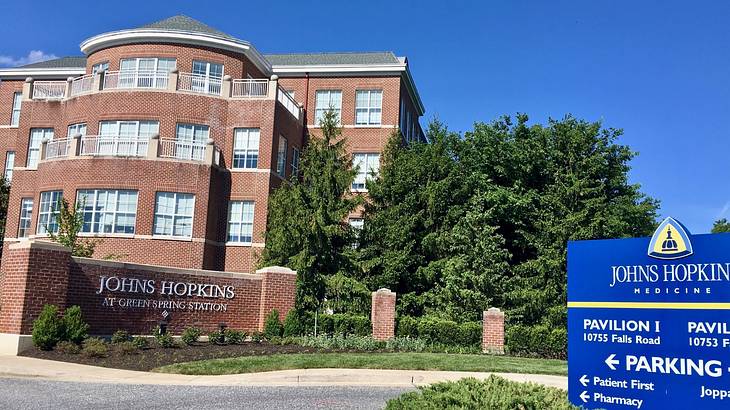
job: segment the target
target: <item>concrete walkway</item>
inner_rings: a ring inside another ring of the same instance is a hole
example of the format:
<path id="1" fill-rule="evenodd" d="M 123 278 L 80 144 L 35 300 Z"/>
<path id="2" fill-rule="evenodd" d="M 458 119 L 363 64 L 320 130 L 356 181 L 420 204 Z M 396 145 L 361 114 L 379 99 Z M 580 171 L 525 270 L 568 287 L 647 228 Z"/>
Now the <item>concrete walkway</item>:
<path id="1" fill-rule="evenodd" d="M 466 377 L 488 378 L 492 373 L 511 380 L 522 382 L 532 382 L 567 390 L 567 377 L 561 376 L 506 373 L 398 370 L 352 369 L 305 369 L 213 376 L 198 376 L 144 372 L 114 369 L 16 356 L 0 356 L 0 377 L 11 378 L 39 379 L 54 381 L 124 384 L 211 386 L 379 386 L 396 387 L 431 384 L 442 381 L 456 380 Z"/>

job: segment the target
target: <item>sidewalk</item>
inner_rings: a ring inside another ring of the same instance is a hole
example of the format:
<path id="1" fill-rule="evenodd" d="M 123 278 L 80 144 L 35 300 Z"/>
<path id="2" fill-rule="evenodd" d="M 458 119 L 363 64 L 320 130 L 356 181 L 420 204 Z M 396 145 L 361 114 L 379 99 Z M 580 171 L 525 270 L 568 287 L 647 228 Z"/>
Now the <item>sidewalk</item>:
<path id="1" fill-rule="evenodd" d="M 492 373 L 511 380 L 522 382 L 532 382 L 567 390 L 567 377 L 561 376 L 505 373 L 428 371 L 408 370 L 340 369 L 304 369 L 215 376 L 198 376 L 144 372 L 114 369 L 16 356 L 0 356 L 0 377 L 41 379 L 59 381 L 123 384 L 182 385 L 197 386 L 353 386 L 385 386 L 392 387 L 430 384 L 441 381 L 456 380 L 466 377 L 488 378 Z"/>

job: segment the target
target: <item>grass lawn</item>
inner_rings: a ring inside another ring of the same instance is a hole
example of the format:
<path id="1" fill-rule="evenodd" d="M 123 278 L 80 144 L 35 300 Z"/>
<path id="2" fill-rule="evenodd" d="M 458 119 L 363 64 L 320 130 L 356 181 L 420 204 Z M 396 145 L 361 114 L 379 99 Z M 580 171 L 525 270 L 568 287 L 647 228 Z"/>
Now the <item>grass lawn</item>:
<path id="1" fill-rule="evenodd" d="M 459 371 L 529 373 L 540 374 L 567 375 L 567 362 L 560 360 L 538 359 L 488 355 L 432 353 L 307 353 L 303 354 L 279 354 L 264 356 L 251 356 L 180 363 L 157 368 L 152 371 L 196 375 L 216 375 L 246 373 L 294 369 L 325 368 L 388 369 Z"/>

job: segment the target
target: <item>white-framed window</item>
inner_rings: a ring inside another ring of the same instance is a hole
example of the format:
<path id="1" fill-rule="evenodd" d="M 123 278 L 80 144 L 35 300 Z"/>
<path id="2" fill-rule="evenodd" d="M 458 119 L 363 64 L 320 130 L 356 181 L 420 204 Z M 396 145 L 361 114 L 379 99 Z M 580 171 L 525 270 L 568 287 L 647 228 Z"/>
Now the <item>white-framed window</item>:
<path id="1" fill-rule="evenodd" d="M 19 126 L 19 121 L 22 103 L 22 92 L 17 92 L 13 94 L 13 104 L 12 108 L 11 121 L 10 126 Z"/>
<path id="2" fill-rule="evenodd" d="M 337 113 L 338 120 L 341 124 L 342 90 L 317 90 L 315 96 L 315 125 L 319 125 L 323 116 L 326 111 L 331 109 Z"/>
<path id="3" fill-rule="evenodd" d="M 101 62 L 93 65 L 92 67 L 91 74 L 93 75 L 101 71 L 108 71 L 109 69 L 109 63 L 110 62 L 106 61 L 105 62 Z"/>
<path id="4" fill-rule="evenodd" d="M 79 190 L 77 196 L 77 205 L 83 215 L 83 224 L 81 232 L 88 233 L 113 233 L 134 234 L 135 230 L 138 192 L 131 190 L 115 190 L 94 189 L 90 190 Z"/>
<path id="5" fill-rule="evenodd" d="M 293 146 L 292 151 L 291 172 L 292 177 L 296 178 L 299 174 L 300 158 L 300 150 Z"/>
<path id="6" fill-rule="evenodd" d="M 193 91 L 219 95 L 221 91 L 222 80 L 224 68 L 223 64 L 204 61 L 194 60 L 192 66 L 192 72 L 193 76 L 191 86 Z"/>
<path id="7" fill-rule="evenodd" d="M 126 58 L 120 60 L 119 88 L 166 88 L 167 86 L 169 72 L 176 68 L 176 59 L 170 58 L 143 57 L 145 58 Z"/>
<path id="8" fill-rule="evenodd" d="M 6 156 L 4 172 L 4 178 L 7 183 L 11 183 L 14 165 L 15 155 L 15 151 L 7 151 Z"/>
<path id="9" fill-rule="evenodd" d="M 287 149 L 287 142 L 286 138 L 280 135 L 278 140 L 277 157 L 277 165 L 276 170 L 277 174 L 283 177 L 285 176 L 286 161 Z"/>
<path id="10" fill-rule="evenodd" d="M 227 242 L 235 243 L 248 244 L 252 244 L 254 211 L 254 201 L 231 201 L 229 206 L 228 229 Z"/>
<path id="11" fill-rule="evenodd" d="M 19 222 L 18 237 L 23 238 L 28 237 L 31 231 L 31 225 L 33 206 L 33 198 L 22 198 L 21 200 L 20 217 Z"/>
<path id="12" fill-rule="evenodd" d="M 234 142 L 232 168 L 235 169 L 255 169 L 258 165 L 260 134 L 260 128 L 236 128 L 234 131 Z"/>
<path id="13" fill-rule="evenodd" d="M 148 138 L 159 132 L 159 121 L 135 120 L 122 120 L 118 121 L 100 121 L 99 126 L 99 135 L 104 136 L 123 136 L 128 137 L 135 136 L 146 137 Z M 81 135 L 85 135 L 86 128 L 84 123 L 78 125 L 84 125 L 83 129 L 84 133 Z M 68 130 L 71 131 L 71 125 Z"/>
<path id="14" fill-rule="evenodd" d="M 364 226 L 364 219 L 362 218 L 349 218 L 348 222 L 351 227 L 355 229 L 361 230 Z"/>
<path id="15" fill-rule="evenodd" d="M 123 120 L 119 121 L 113 120 L 108 121 L 100 121 L 99 126 L 99 137 L 95 140 L 97 145 L 91 149 L 95 152 L 100 155 L 142 156 L 146 156 L 150 137 L 159 132 L 159 121 Z M 87 147 L 82 147 L 82 152 L 86 152 Z"/>
<path id="16" fill-rule="evenodd" d="M 158 236 L 164 236 L 186 238 L 192 238 L 192 229 L 195 197 L 193 194 L 169 192 L 157 192 L 156 197 L 154 226 L 153 235 Z"/>
<path id="17" fill-rule="evenodd" d="M 381 125 L 382 107 L 382 90 L 356 90 L 356 101 L 355 108 L 356 112 L 355 125 Z"/>
<path id="18" fill-rule="evenodd" d="M 86 134 L 87 127 L 86 123 L 78 123 L 76 124 L 72 124 L 68 126 L 67 137 L 71 138 L 78 134 L 85 136 Z"/>
<path id="19" fill-rule="evenodd" d="M 187 124 L 177 124 L 176 135 L 175 157 L 180 159 L 191 160 L 203 160 L 205 154 L 206 144 L 209 137 L 209 128 L 207 125 Z"/>
<path id="20" fill-rule="evenodd" d="M 60 202 L 62 198 L 62 191 L 46 191 L 40 193 L 40 203 L 37 230 L 37 234 L 47 234 L 48 232 L 57 233 L 58 231 L 58 221 L 57 219 L 60 212 Z"/>
<path id="21" fill-rule="evenodd" d="M 372 175 L 377 175 L 379 171 L 379 153 L 355 153 L 353 156 L 353 167 L 357 168 L 358 172 L 353 182 L 351 187 L 353 191 L 366 191 L 366 182 L 374 177 Z"/>
<path id="22" fill-rule="evenodd" d="M 39 160 L 40 150 L 41 144 L 44 139 L 52 140 L 54 137 L 54 128 L 32 128 L 30 132 L 27 161 L 27 168 L 36 168 Z"/>

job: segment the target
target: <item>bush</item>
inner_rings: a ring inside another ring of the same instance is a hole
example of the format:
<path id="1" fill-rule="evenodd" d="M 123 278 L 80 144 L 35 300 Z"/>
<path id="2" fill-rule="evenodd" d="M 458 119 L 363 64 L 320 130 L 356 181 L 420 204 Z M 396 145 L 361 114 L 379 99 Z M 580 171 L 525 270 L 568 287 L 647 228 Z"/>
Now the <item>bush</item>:
<path id="1" fill-rule="evenodd" d="M 147 339 L 148 338 L 140 337 L 135 337 L 133 338 L 132 338 L 131 342 L 137 349 L 141 350 L 146 349 L 149 347 L 149 343 Z"/>
<path id="2" fill-rule="evenodd" d="M 131 341 L 125 341 L 121 342 L 116 343 L 116 349 L 121 353 L 124 355 L 130 355 L 138 353 L 140 349 Z"/>
<path id="3" fill-rule="evenodd" d="M 225 343 L 225 336 L 223 332 L 217 331 L 213 331 L 208 334 L 208 340 L 210 344 L 220 345 L 224 345 Z"/>
<path id="4" fill-rule="evenodd" d="M 298 344 L 305 347 L 309 347 L 321 349 L 344 350 L 350 350 L 369 351 L 380 350 L 386 347 L 386 342 L 377 341 L 371 337 L 357 336 L 351 336 L 347 337 L 337 334 L 332 336 L 325 335 L 300 337 L 296 339 Z"/>
<path id="5" fill-rule="evenodd" d="M 83 343 L 82 353 L 88 357 L 98 358 L 105 357 L 108 353 L 108 347 L 106 343 L 103 339 L 97 338 L 87 338 Z"/>
<path id="6" fill-rule="evenodd" d="M 551 328 L 545 325 L 530 326 L 520 325 L 512 325 L 507 327 L 505 336 L 507 352 L 512 355 L 547 358 L 564 359 L 567 357 L 567 332 L 565 328 Z"/>
<path id="7" fill-rule="evenodd" d="M 303 335 L 306 332 L 304 323 L 298 311 L 294 309 L 291 309 L 286 316 L 283 325 L 283 337 L 290 337 Z"/>
<path id="8" fill-rule="evenodd" d="M 474 378 L 467 378 L 454 382 L 439 383 L 424 387 L 420 387 L 418 391 L 406 393 L 397 398 L 389 400 L 385 409 L 392 410 L 423 410 L 451 408 L 456 409 L 488 409 L 492 410 L 539 409 L 566 410 L 579 409 L 568 402 L 567 395 L 565 391 L 532 383 L 525 383 L 513 382 L 497 376 L 491 376 L 485 380 L 478 380 Z"/>
<path id="9" fill-rule="evenodd" d="M 458 339 L 455 344 L 466 346 L 481 346 L 482 339 L 483 335 L 483 330 L 482 323 L 478 322 L 464 322 L 459 325 Z"/>
<path id="10" fill-rule="evenodd" d="M 397 336 L 401 337 L 418 338 L 418 323 L 417 319 L 410 316 L 403 316 L 399 318 L 397 325 Z"/>
<path id="11" fill-rule="evenodd" d="M 37 319 L 34 321 L 32 331 L 32 338 L 34 345 L 43 350 L 51 350 L 58 342 L 62 340 L 65 335 L 63 322 L 58 313 L 58 307 L 54 305 L 45 305 Z"/>
<path id="12" fill-rule="evenodd" d="M 242 344 L 247 336 L 245 332 L 231 329 L 227 329 L 223 332 L 225 341 L 228 344 L 233 344 L 237 345 Z"/>
<path id="13" fill-rule="evenodd" d="M 177 344 L 174 339 L 169 333 L 164 333 L 166 334 L 159 334 L 155 337 L 158 344 L 161 348 L 172 348 L 177 347 Z"/>
<path id="14" fill-rule="evenodd" d="M 64 336 L 64 340 L 76 343 L 80 343 L 88 337 L 88 331 L 90 326 L 84 321 L 81 312 L 81 308 L 78 306 L 71 306 L 65 310 L 63 317 Z"/>
<path id="15" fill-rule="evenodd" d="M 459 326 L 456 322 L 432 317 L 424 317 L 419 320 L 418 325 L 418 331 L 419 337 L 424 339 L 432 343 L 437 343 L 445 345 L 456 345 L 460 344 L 459 337 Z"/>
<path id="16" fill-rule="evenodd" d="M 408 352 L 423 352 L 428 349 L 428 345 L 426 341 L 422 339 L 406 337 L 396 337 L 386 341 L 386 349 L 390 350 Z"/>
<path id="17" fill-rule="evenodd" d="M 265 340 L 266 338 L 263 332 L 260 332 L 256 331 L 258 332 L 253 332 L 251 335 L 251 341 L 257 343 L 259 343 Z"/>
<path id="18" fill-rule="evenodd" d="M 81 347 L 77 344 L 72 342 L 66 341 L 61 341 L 56 344 L 54 350 L 55 350 L 65 354 L 79 354 L 81 351 Z"/>
<path id="19" fill-rule="evenodd" d="M 111 342 L 112 344 L 116 344 L 130 341 L 131 340 L 130 336 L 128 332 L 124 330 L 117 330 L 112 334 L 111 338 Z"/>
<path id="20" fill-rule="evenodd" d="M 182 342 L 187 345 L 192 345 L 197 342 L 202 333 L 201 330 L 195 327 L 189 327 L 185 329 L 182 334 L 181 337 Z"/>
<path id="21" fill-rule="evenodd" d="M 369 318 L 365 316 L 342 314 L 334 314 L 333 316 L 334 333 L 347 336 L 348 335 L 367 336 L 371 334 L 371 323 Z"/>
<path id="22" fill-rule="evenodd" d="M 267 339 L 270 339 L 275 337 L 279 337 L 282 335 L 283 329 L 282 325 L 280 321 L 279 314 L 278 310 L 274 309 L 267 315 L 264 326 L 264 334 Z"/>

